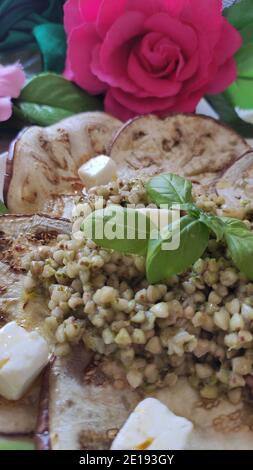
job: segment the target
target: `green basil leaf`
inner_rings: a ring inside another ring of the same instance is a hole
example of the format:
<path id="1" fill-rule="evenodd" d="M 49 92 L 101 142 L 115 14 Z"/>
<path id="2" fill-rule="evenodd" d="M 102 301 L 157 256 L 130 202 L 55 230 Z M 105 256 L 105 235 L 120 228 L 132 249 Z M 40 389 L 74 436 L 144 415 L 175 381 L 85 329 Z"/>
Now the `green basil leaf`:
<path id="1" fill-rule="evenodd" d="M 225 224 L 225 229 L 230 231 L 231 230 L 237 229 L 246 230 L 250 231 L 250 230 L 244 222 L 238 219 L 234 218 L 224 217 L 220 217 L 221 221 Z"/>
<path id="2" fill-rule="evenodd" d="M 234 105 L 231 104 L 230 100 L 226 94 L 220 94 L 216 95 L 208 95 L 205 97 L 208 102 L 217 113 L 219 116 L 221 121 L 227 124 L 238 132 L 244 137 L 251 138 L 253 137 L 253 124 L 246 122 L 240 118 L 234 108 Z"/>
<path id="3" fill-rule="evenodd" d="M 225 237 L 229 252 L 232 259 L 236 267 L 242 272 L 251 280 L 253 280 L 253 234 L 250 230 L 239 228 L 229 228 L 227 225 L 227 229 L 225 232 Z"/>
<path id="4" fill-rule="evenodd" d="M 147 192 L 150 198 L 154 203 L 158 205 L 163 204 L 168 204 L 169 208 L 173 203 L 188 203 L 192 202 L 192 183 L 189 181 L 181 177 L 171 173 L 167 174 L 163 174 L 152 178 L 147 182 L 146 186 Z"/>
<path id="5" fill-rule="evenodd" d="M 191 203 L 186 203 L 184 204 L 180 204 L 180 210 L 183 211 L 187 212 L 188 214 L 189 215 L 198 219 L 203 212 L 202 210 L 198 208 L 195 204 Z"/>
<path id="6" fill-rule="evenodd" d="M 171 241 L 171 237 L 174 230 L 178 228 L 177 223 L 170 225 L 167 229 L 167 236 L 163 231 L 158 240 L 150 240 L 148 246 L 148 251 L 146 263 L 146 270 L 147 278 L 150 283 L 156 283 L 171 277 L 173 275 L 182 273 L 201 257 L 208 244 L 209 234 L 208 228 L 202 222 L 195 218 L 188 216 L 183 216 L 180 221 L 180 245 L 178 249 L 169 251 L 163 249 L 165 243 Z"/>
<path id="7" fill-rule="evenodd" d="M 200 216 L 199 220 L 205 224 L 214 234 L 216 236 L 216 240 L 219 241 L 223 239 L 224 233 L 224 223 L 220 217 L 209 215 L 203 212 Z"/>
<path id="8" fill-rule="evenodd" d="M 233 5 L 223 10 L 223 14 L 227 19 L 236 29 L 240 30 L 250 23 L 252 24 L 253 22 L 253 1 L 251 0 L 241 0 L 240 2 Z"/>
<path id="9" fill-rule="evenodd" d="M 91 239 L 99 246 L 109 249 L 125 253 L 141 255 L 146 256 L 151 230 L 156 229 L 150 220 L 150 219 L 143 214 L 135 210 L 112 206 L 105 209 L 95 211 L 86 218 L 81 228 L 86 238 Z"/>
<path id="10" fill-rule="evenodd" d="M 5 214 L 9 211 L 8 210 L 5 205 L 1 200 L 0 203 L 0 215 Z"/>
<path id="11" fill-rule="evenodd" d="M 40 125 L 49 125 L 56 122 L 65 117 L 82 112 L 103 109 L 103 104 L 98 98 L 91 96 L 71 82 L 65 79 L 63 76 L 52 73 L 42 73 L 30 79 L 24 87 L 18 99 L 15 101 L 14 114 L 19 119 L 23 118 L 24 122 L 32 123 Z"/>

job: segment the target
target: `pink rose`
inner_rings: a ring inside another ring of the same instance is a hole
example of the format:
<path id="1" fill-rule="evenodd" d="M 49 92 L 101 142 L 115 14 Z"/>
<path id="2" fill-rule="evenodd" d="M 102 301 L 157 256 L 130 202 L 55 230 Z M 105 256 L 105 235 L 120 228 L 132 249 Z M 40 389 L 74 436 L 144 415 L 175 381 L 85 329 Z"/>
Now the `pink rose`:
<path id="1" fill-rule="evenodd" d="M 68 48 L 65 75 L 91 94 L 105 93 L 105 107 L 106 111 L 124 120 L 139 114 L 154 112 L 161 115 L 171 112 L 193 112 L 200 99 L 207 93 L 220 93 L 236 79 L 236 64 L 233 56 L 242 44 L 241 36 L 222 15 L 222 0 L 68 0 L 65 5 L 65 27 L 68 38 Z"/>
<path id="2" fill-rule="evenodd" d="M 25 81 L 25 75 L 22 68 L 19 64 L 15 64 L 6 66 L 0 65 L 0 121 L 4 121 L 9 119 L 12 113 L 11 98 L 17 98 L 23 85 Z"/>

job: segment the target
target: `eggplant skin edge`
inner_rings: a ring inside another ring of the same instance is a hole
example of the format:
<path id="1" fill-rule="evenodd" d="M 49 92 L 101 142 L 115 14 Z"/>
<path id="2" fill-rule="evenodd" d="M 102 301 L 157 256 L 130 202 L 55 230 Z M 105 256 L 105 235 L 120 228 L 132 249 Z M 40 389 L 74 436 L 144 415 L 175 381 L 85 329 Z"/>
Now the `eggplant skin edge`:
<path id="1" fill-rule="evenodd" d="M 34 436 L 35 446 L 36 450 L 51 450 L 51 442 L 49 428 L 49 402 L 50 396 L 49 389 L 49 385 L 51 369 L 53 363 L 56 357 L 53 357 L 50 361 L 45 370 L 42 377 L 42 384 L 39 398 L 39 402 L 38 417 Z"/>

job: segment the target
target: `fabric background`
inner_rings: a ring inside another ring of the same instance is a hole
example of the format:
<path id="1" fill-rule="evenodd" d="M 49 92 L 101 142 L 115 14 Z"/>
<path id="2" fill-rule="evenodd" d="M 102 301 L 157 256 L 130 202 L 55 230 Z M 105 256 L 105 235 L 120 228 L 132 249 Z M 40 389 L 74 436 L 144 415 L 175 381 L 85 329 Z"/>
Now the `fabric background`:
<path id="1" fill-rule="evenodd" d="M 28 61 L 28 66 L 30 66 L 29 60 L 37 64 L 37 68 L 40 68 L 61 73 L 64 66 L 66 47 L 66 43 L 65 34 L 63 26 L 63 5 L 66 0 L 0 0 L 0 62 L 4 63 L 13 62 L 20 59 L 22 63 Z M 37 52 L 37 59 L 33 56 Z M 33 68 L 32 72 L 39 71 Z"/>

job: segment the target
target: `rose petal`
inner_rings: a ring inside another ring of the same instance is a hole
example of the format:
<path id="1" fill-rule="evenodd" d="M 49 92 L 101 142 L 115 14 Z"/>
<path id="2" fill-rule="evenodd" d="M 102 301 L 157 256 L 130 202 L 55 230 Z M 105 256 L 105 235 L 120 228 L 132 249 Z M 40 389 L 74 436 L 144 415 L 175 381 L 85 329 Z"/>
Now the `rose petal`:
<path id="1" fill-rule="evenodd" d="M 158 33 L 150 33 L 146 34 L 141 42 L 137 47 L 137 53 L 139 60 L 151 73 L 154 71 L 165 71 L 168 65 L 168 57 L 170 57 L 170 62 L 178 59 L 179 53 L 179 48 L 174 44 L 166 37 Z"/>
<path id="2" fill-rule="evenodd" d="M 205 89 L 201 89 L 196 92 L 186 95 L 182 94 L 177 100 L 171 110 L 171 112 L 175 112 L 182 113 L 180 112 L 186 113 L 190 113 L 195 112 L 197 105 L 202 97 L 203 97 L 205 93 Z"/>
<path id="3" fill-rule="evenodd" d="M 172 112 L 194 112 L 197 105 L 204 93 L 204 90 L 199 91 L 188 96 L 183 96 L 178 100 L 167 100 L 164 106 L 164 99 L 155 99 L 152 103 L 152 99 L 148 98 L 138 101 L 138 111 L 136 111 L 136 102 L 127 96 L 119 95 L 118 90 L 112 89 L 107 92 L 105 103 L 105 108 L 106 112 L 111 113 L 123 121 L 133 118 L 136 114 L 147 114 L 152 112 L 161 116 L 165 116 Z"/>
<path id="4" fill-rule="evenodd" d="M 141 66 L 136 56 L 133 52 L 129 58 L 128 67 L 128 73 L 130 78 L 135 81 L 137 85 L 154 96 L 161 97 L 175 96 L 180 90 L 183 84 L 179 81 L 176 82 L 167 78 L 162 79 L 154 78 Z"/>
<path id="5" fill-rule="evenodd" d="M 136 113 L 129 109 L 123 106 L 117 101 L 115 99 L 112 94 L 110 90 L 109 90 L 106 95 L 104 102 L 105 111 L 110 114 L 111 114 L 117 118 L 124 122 L 127 121 L 132 118 L 136 115 Z"/>
<path id="6" fill-rule="evenodd" d="M 107 88 L 106 84 L 100 81 L 92 72 L 90 66 L 93 48 L 99 43 L 100 39 L 96 32 L 94 24 L 87 24 L 74 29 L 70 35 L 67 54 L 67 61 L 69 61 L 74 80 L 78 85 L 86 90 L 90 93 L 95 94 L 103 93 Z"/>
<path id="7" fill-rule="evenodd" d="M 224 64 L 224 62 L 236 53 L 241 46 L 243 42 L 242 38 L 239 32 L 223 17 L 222 31 L 221 29 L 221 36 L 215 52 L 216 59 L 219 64 Z"/>
<path id="8" fill-rule="evenodd" d="M 196 73 L 199 63 L 199 56 L 197 52 L 184 64 L 184 66 L 180 69 L 179 67 L 176 73 L 176 76 L 178 80 L 182 81 L 186 81 Z"/>
<path id="9" fill-rule="evenodd" d="M 121 89 L 117 88 L 112 88 L 111 91 L 113 97 L 117 101 L 124 107 L 128 108 L 135 112 L 135 114 L 144 114 L 153 112 L 158 111 L 163 111 L 171 108 L 175 104 L 176 98 L 174 97 L 163 98 L 161 99 L 154 97 L 150 97 L 140 98 L 129 93 L 124 93 Z"/>
<path id="10" fill-rule="evenodd" d="M 140 0 L 127 0 L 126 7 L 127 11 L 139 11 L 149 16 L 161 11 L 165 12 L 168 11 L 167 4 L 166 6 L 167 1 L 165 0 L 144 0 L 146 1 Z"/>
<path id="11" fill-rule="evenodd" d="M 186 81 L 184 83 L 184 92 L 187 94 L 192 93 L 207 86 L 211 79 L 212 80 L 215 75 L 217 71 L 217 64 L 214 57 L 214 51 L 210 49 L 210 44 L 205 41 L 205 36 L 203 33 L 203 37 L 199 36 L 199 43 L 197 55 L 198 55 L 198 66 L 195 73 Z"/>
<path id="12" fill-rule="evenodd" d="M 97 31 L 101 37 L 104 37 L 109 30 L 113 24 L 125 11 L 127 0 L 104 0 L 101 5 L 98 15 L 97 20 Z"/>
<path id="13" fill-rule="evenodd" d="M 0 98 L 0 121 L 4 121 L 8 120 L 11 116 L 12 112 L 11 100 L 10 97 L 2 97 L 4 98 Z"/>
<path id="14" fill-rule="evenodd" d="M 168 14 L 164 13 L 157 13 L 146 20 L 144 24 L 145 28 L 153 32 L 159 32 L 164 34 L 172 40 L 176 45 L 182 49 L 187 56 L 191 56 L 195 51 L 197 47 L 198 43 L 197 36 L 193 28 L 183 23 L 177 19 L 172 17 Z"/>
<path id="15" fill-rule="evenodd" d="M 128 78 L 127 73 L 125 69 L 127 66 L 129 53 L 129 49 L 128 45 L 123 46 L 118 53 L 118 55 L 115 51 L 115 61 L 113 65 L 113 74 L 110 69 L 107 71 L 102 67 L 100 59 L 101 55 L 101 46 L 99 45 L 94 48 L 92 55 L 91 70 L 100 80 L 108 85 L 113 86 L 120 86 L 123 90 L 134 93 L 138 92 L 137 86 Z"/>
<path id="16" fill-rule="evenodd" d="M 91 23 L 95 23 L 97 19 L 99 11 L 101 5 L 104 0 L 76 0 L 78 1 L 80 14 L 84 22 Z"/>
<path id="17" fill-rule="evenodd" d="M 202 1 L 198 0 L 185 0 L 182 10 L 182 17 L 183 19 L 187 18 L 191 23 L 201 30 L 205 26 L 208 31 L 215 29 L 220 28 L 222 21 L 222 0 L 206 0 Z"/>
<path id="18" fill-rule="evenodd" d="M 19 96 L 21 89 L 25 81 L 25 75 L 22 68 L 19 64 L 15 64 L 6 66 L 0 65 L 0 97 L 9 96 L 15 98 Z"/>
<path id="19" fill-rule="evenodd" d="M 96 67 L 96 69 L 98 76 L 112 86 L 116 87 L 121 87 L 124 91 L 135 92 L 139 89 L 127 76 L 127 66 L 129 54 L 133 44 L 132 40 L 143 33 L 143 29 L 144 15 L 138 12 L 127 12 L 125 15 L 117 19 L 108 32 L 103 42 L 101 47 L 99 60 L 100 62 L 100 70 Z"/>
<path id="20" fill-rule="evenodd" d="M 235 58 L 231 58 L 222 66 L 220 66 L 213 80 L 208 86 L 206 92 L 211 94 L 215 94 L 223 92 L 229 85 L 231 85 L 236 78 L 237 74 L 237 70 L 236 63 L 234 59 Z"/>
<path id="21" fill-rule="evenodd" d="M 209 43 L 213 48 L 216 45 L 222 23 L 222 0 L 206 0 L 202 1 L 198 0 L 192 0 L 188 1 L 185 1 L 185 4 L 181 14 L 182 21 L 186 21 L 190 24 L 194 25 L 195 30 L 197 30 L 205 35 L 205 41 Z"/>
<path id="22" fill-rule="evenodd" d="M 82 23 L 82 19 L 79 8 L 79 4 L 78 0 L 67 0 L 63 7 L 64 11 L 64 27 L 67 34 L 70 34 L 71 31 Z"/>

